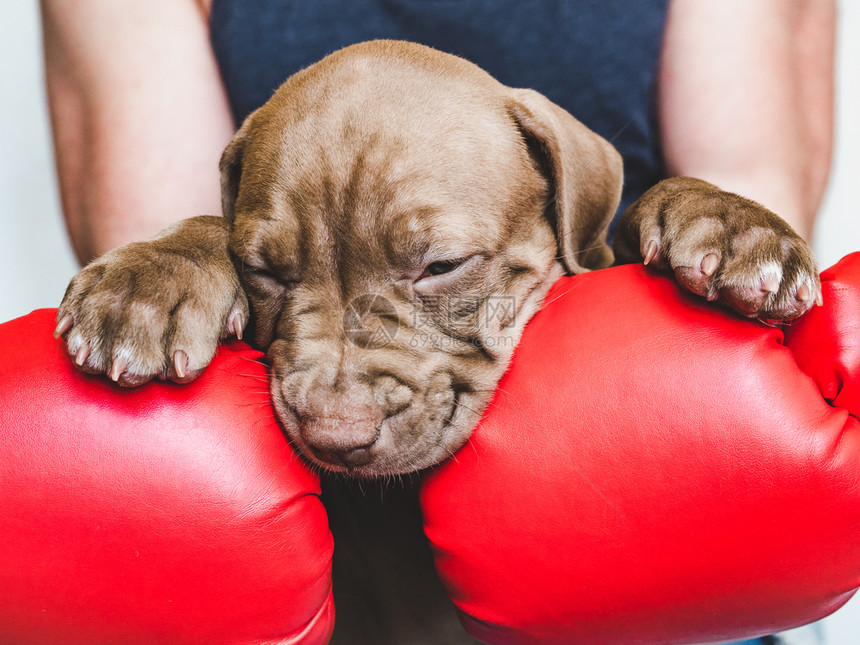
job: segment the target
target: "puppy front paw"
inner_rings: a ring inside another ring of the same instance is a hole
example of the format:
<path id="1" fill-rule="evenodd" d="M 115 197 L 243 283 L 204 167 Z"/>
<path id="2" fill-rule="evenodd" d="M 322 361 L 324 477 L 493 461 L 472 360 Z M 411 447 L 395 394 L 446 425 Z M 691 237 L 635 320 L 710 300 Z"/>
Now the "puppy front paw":
<path id="1" fill-rule="evenodd" d="M 192 381 L 212 359 L 220 338 L 235 335 L 241 338 L 248 316 L 247 301 L 228 259 L 226 263 L 184 246 L 169 237 L 131 244 L 109 252 L 83 269 L 72 279 L 58 311 L 55 337 L 63 337 L 72 360 L 84 372 L 105 374 L 120 385 L 129 387 L 143 384 L 155 377 L 180 382 Z"/>
<path id="2" fill-rule="evenodd" d="M 759 204 L 700 180 L 689 178 L 673 178 L 661 182 L 625 211 L 616 244 L 618 259 L 630 261 L 630 253 L 636 253 L 648 264 L 673 270 L 679 282 L 691 291 L 710 300 L 718 300 L 746 317 L 768 320 L 789 320 L 805 314 L 815 303 L 821 303 L 821 290 L 815 258 L 808 244 L 779 217 Z"/>

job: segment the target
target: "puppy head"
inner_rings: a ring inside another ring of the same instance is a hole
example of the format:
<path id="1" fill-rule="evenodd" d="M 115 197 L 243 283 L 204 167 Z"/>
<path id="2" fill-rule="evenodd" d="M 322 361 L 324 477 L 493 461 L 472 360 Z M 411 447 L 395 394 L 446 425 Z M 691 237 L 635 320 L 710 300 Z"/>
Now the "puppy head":
<path id="1" fill-rule="evenodd" d="M 604 233 L 618 202 L 621 183 L 620 159 L 610 145 L 536 92 L 506 88 L 465 60 L 414 44 L 378 40 L 347 48 L 290 78 L 263 107 L 248 118 L 226 150 L 221 162 L 224 214 L 232 221 L 231 253 L 251 304 L 254 341 L 270 350 L 272 402 L 291 440 L 308 459 L 323 467 L 362 477 L 417 471 L 445 459 L 468 439 L 505 369 L 524 326 L 557 276 L 611 263 Z"/>

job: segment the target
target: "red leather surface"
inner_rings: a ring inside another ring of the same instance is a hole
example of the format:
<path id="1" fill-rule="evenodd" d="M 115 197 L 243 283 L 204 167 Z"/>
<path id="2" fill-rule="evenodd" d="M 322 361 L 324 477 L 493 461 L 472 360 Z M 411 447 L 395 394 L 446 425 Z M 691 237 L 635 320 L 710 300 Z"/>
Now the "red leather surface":
<path id="1" fill-rule="evenodd" d="M 847 409 L 856 416 L 860 416 L 860 333 L 860 252 L 848 256 L 821 275 L 823 298 L 827 306 L 815 308 L 788 329 L 786 335 L 786 343 L 793 351 L 802 370 L 812 376 L 825 398 L 835 406 Z"/>
<path id="2" fill-rule="evenodd" d="M 429 478 L 422 493 L 425 528 L 434 549 L 438 569 L 471 634 L 488 643 L 696 644 L 771 633 L 825 616 L 845 602 L 860 583 L 860 424 L 839 403 L 857 411 L 857 308 L 860 286 L 856 257 L 828 276 L 820 327 L 809 321 L 809 337 L 840 329 L 841 340 L 807 354 L 802 361 L 816 380 L 801 371 L 780 330 L 745 321 L 684 293 L 672 279 L 633 265 L 561 279 L 542 310 L 530 323 L 510 369 L 470 443 Z M 834 290 L 850 291 L 852 305 L 835 312 Z M 804 344 L 796 323 L 795 351 Z M 837 405 L 825 403 L 815 381 Z M 843 284 L 836 276 L 851 273 Z"/>
<path id="3" fill-rule="evenodd" d="M 852 256 L 824 275 L 824 306 L 788 328 L 790 349 L 782 345 L 782 331 L 741 320 L 685 294 L 669 279 L 634 265 L 562 280 L 527 330 L 514 362 L 473 440 L 449 463 L 433 472 L 423 492 L 425 522 L 441 574 L 473 635 L 490 643 L 693 643 L 767 633 L 818 618 L 841 605 L 860 583 L 860 448 L 858 414 L 860 256 Z M 52 337 L 53 311 L 42 311 L 0 327 L 0 643 L 272 644 L 325 642 L 333 624 L 329 570 L 332 545 L 315 478 L 293 455 L 271 415 L 260 355 L 238 342 L 221 349 L 215 363 L 192 385 L 155 384 L 121 392 L 105 379 L 78 374 Z"/>
<path id="4" fill-rule="evenodd" d="M 334 620 L 330 592 L 331 537 L 321 503 L 317 478 L 293 455 L 269 409 L 265 371 L 258 353 L 237 342 L 222 348 L 207 372 L 191 385 L 154 384 L 122 392 L 104 378 L 85 376 L 74 370 L 59 342 L 52 339 L 54 311 L 41 311 L 0 326 L 0 644 L 131 645 L 326 643 Z"/>

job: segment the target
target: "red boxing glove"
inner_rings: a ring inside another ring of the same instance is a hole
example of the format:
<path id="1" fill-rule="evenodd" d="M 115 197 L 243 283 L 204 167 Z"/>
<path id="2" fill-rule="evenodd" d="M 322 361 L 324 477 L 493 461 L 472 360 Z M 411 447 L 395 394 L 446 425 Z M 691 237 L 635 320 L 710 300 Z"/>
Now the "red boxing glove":
<path id="1" fill-rule="evenodd" d="M 214 362 L 195 383 L 179 386 L 162 383 L 120 392 L 104 377 L 85 377 L 75 370 L 61 343 L 51 338 L 55 311 L 41 311 L 0 326 L 0 626 L 0 642 L 55 645 L 134 644 L 310 644 L 327 642 L 334 621 L 329 582 L 332 544 L 316 478 L 294 455 L 270 411 L 265 367 L 258 362 L 261 354 L 238 342 L 221 348 Z"/>
<path id="2" fill-rule="evenodd" d="M 786 331 L 786 343 L 792 350 L 801 369 L 814 378 L 822 394 L 833 406 L 846 409 L 856 417 L 860 417 L 860 252 L 846 257 L 836 265 L 821 274 L 822 290 L 825 306 L 814 308 Z"/>
<path id="3" fill-rule="evenodd" d="M 842 405 L 857 413 L 860 261 L 856 255 L 825 275 L 824 307 L 792 326 L 792 348 L 835 406 L 831 408 L 783 342 L 783 331 L 743 320 L 684 292 L 672 279 L 632 265 L 560 280 L 526 330 L 511 367 L 469 444 L 429 478 L 422 492 L 425 529 L 435 551 L 437 568 L 470 634 L 488 643 L 568 644 L 691 643 L 722 641 L 774 632 L 818 619 L 842 605 L 860 584 L 860 424 Z"/>
<path id="4" fill-rule="evenodd" d="M 562 280 L 528 329 L 509 373 L 471 444 L 434 475 L 424 490 L 425 520 L 441 573 L 473 634 L 491 643 L 661 643 L 721 640 L 768 632 L 816 619 L 841 605 L 860 583 L 858 423 L 843 410 L 830 408 L 781 342 L 782 332 L 742 321 L 684 293 L 671 280 L 626 267 Z M 254 362 L 260 355 L 237 343 L 222 349 L 213 365 L 192 385 L 153 384 L 121 395 L 104 378 L 80 376 L 50 334 L 54 313 L 43 312 L 0 326 L 0 543 L 0 643 L 324 643 L 332 627 L 329 574 L 331 543 L 314 476 L 291 453 L 270 412 L 264 368 Z M 859 262 L 853 257 L 825 275 L 825 305 L 791 327 L 790 346 L 829 400 L 857 413 L 857 345 L 849 334 L 858 319 Z"/>

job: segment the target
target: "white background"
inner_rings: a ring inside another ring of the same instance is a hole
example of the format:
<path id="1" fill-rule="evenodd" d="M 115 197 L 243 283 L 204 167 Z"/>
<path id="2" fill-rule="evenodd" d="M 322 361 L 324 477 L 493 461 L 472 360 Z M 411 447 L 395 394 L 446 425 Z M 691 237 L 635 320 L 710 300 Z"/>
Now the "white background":
<path id="1" fill-rule="evenodd" d="M 0 102 L 3 117 L 0 121 L 0 321 L 23 315 L 35 308 L 56 306 L 69 279 L 76 270 L 76 264 L 67 241 L 59 210 L 44 97 L 37 4 L 35 0 L 1 0 L 0 5 Z M 815 236 L 814 244 L 822 267 L 829 266 L 846 253 L 860 249 L 860 213 L 857 204 L 857 194 L 860 189 L 860 25 L 860 1 L 841 0 L 837 66 L 837 133 L 833 174 Z M 824 624 L 828 645 L 860 645 L 860 600 L 855 600 Z"/>

